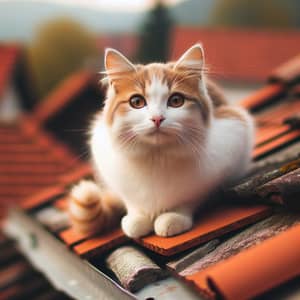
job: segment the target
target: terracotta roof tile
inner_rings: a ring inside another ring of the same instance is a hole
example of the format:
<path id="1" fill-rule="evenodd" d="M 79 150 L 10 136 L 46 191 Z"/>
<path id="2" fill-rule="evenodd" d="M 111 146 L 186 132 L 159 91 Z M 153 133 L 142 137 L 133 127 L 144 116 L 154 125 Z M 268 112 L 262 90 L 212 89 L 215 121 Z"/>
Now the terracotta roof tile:
<path id="1" fill-rule="evenodd" d="M 246 98 L 243 99 L 238 103 L 242 106 L 247 109 L 251 109 L 252 110 L 271 101 L 272 101 L 285 93 L 285 90 L 283 85 L 279 83 L 275 83 L 277 84 L 271 84 L 264 87 L 260 89 Z"/>
<path id="2" fill-rule="evenodd" d="M 300 44 L 300 36 L 299 31 L 275 31 L 249 30 L 218 28 L 209 28 L 187 27 L 175 27 L 173 34 L 171 46 L 172 52 L 171 59 L 177 59 L 185 50 L 196 42 L 202 42 L 206 53 L 206 59 L 209 69 L 208 73 L 210 72 L 223 79 L 242 81 L 253 81 L 257 82 L 266 80 L 272 70 L 292 57 L 299 54 Z M 293 66 L 288 67 L 289 72 L 293 70 Z"/>
<path id="3" fill-rule="evenodd" d="M 289 130 L 290 132 L 290 126 L 288 125 L 281 125 L 275 126 L 275 125 L 269 128 L 263 129 L 258 132 L 256 136 L 256 147 L 257 147 L 263 144 L 272 139 L 276 136 L 278 136 L 288 132 Z"/>
<path id="4" fill-rule="evenodd" d="M 120 229 L 116 229 L 111 232 L 92 238 L 77 245 L 73 248 L 74 252 L 78 254 L 80 256 L 86 258 L 90 258 L 96 255 L 98 255 L 104 252 L 109 250 L 118 245 L 124 244 L 128 239 Z"/>
<path id="5" fill-rule="evenodd" d="M 72 228 L 68 228 L 60 233 L 59 236 L 64 242 L 66 245 L 70 247 L 91 237 L 91 235 L 89 234 L 82 234 L 77 232 Z"/>
<path id="6" fill-rule="evenodd" d="M 27 197 L 48 186 L 56 183 L 61 175 L 70 170 L 80 165 L 76 157 L 63 145 L 58 142 L 51 136 L 42 129 L 38 127 L 35 120 L 27 116 L 22 118 L 17 124 L 11 125 L 0 125 L 0 135 L 1 139 L 0 146 L 0 205 L 1 211 L 6 205 L 11 205 Z"/>
<path id="7" fill-rule="evenodd" d="M 300 139 L 300 130 L 294 130 L 283 135 L 279 135 L 279 136 L 273 138 L 270 142 L 257 147 L 254 151 L 253 156 L 256 159 L 272 152 L 276 151 L 280 148 L 292 142 Z"/>
<path id="8" fill-rule="evenodd" d="M 289 60 L 274 70 L 269 77 L 270 82 L 278 82 L 291 83 L 296 81 L 300 79 L 300 54 Z M 299 53 L 300 49 L 300 44 L 299 42 L 298 51 Z"/>
<path id="9" fill-rule="evenodd" d="M 256 135 L 256 148 L 253 154 L 253 158 L 257 159 L 263 157 L 268 154 L 273 153 L 299 140 L 300 136 L 299 126 L 294 124 L 299 121 L 292 122 L 288 120 L 297 120 L 300 108 L 300 101 L 298 94 L 300 75 L 300 56 L 297 56 L 275 70 L 270 78 L 271 83 L 239 102 L 239 105 L 253 111 L 256 121 L 257 130 Z"/>
<path id="10" fill-rule="evenodd" d="M 55 198 L 64 194 L 65 190 L 63 186 L 59 185 L 55 186 L 52 186 L 45 189 L 43 189 L 33 195 L 30 196 L 24 199 L 20 204 L 21 207 L 26 210 L 30 210 L 31 209 L 46 203 L 50 201 L 53 201 L 53 198 Z"/>
<path id="11" fill-rule="evenodd" d="M 298 225 L 266 241 L 259 245 L 246 250 L 235 256 L 203 271 L 189 276 L 185 278 L 201 289 L 210 288 L 220 296 L 225 299 L 249 299 L 260 294 L 265 291 L 270 289 L 300 274 L 299 243 L 300 226 Z"/>
<path id="12" fill-rule="evenodd" d="M 199 216 L 192 230 L 174 237 L 165 238 L 154 235 L 149 236 L 136 241 L 140 244 L 160 254 L 168 256 L 172 255 L 208 241 L 232 231 L 236 230 L 244 226 L 255 222 L 269 215 L 271 212 L 270 208 L 265 206 L 244 206 L 226 207 L 226 206 L 210 212 L 205 212 L 205 215 Z"/>

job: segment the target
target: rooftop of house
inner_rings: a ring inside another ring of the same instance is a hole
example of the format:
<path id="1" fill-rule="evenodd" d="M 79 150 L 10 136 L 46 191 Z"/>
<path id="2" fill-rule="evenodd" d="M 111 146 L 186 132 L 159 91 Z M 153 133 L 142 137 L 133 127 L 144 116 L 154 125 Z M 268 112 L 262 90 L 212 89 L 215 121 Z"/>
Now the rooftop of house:
<path id="1" fill-rule="evenodd" d="M 48 186 L 58 182 L 59 176 L 70 170 L 74 169 L 80 165 L 80 163 L 75 154 L 70 151 L 61 143 L 50 134 L 42 129 L 35 118 L 27 116 L 23 116 L 16 124 L 0 124 L 0 167 L 1 171 L 0 176 L 0 213 L 4 214 L 4 208 L 12 204 L 14 204 Z"/>
<path id="2" fill-rule="evenodd" d="M 21 50 L 20 46 L 12 44 L 6 45 L 0 44 L 0 63 L 1 61 L 0 68 L 0 100 L 2 95 L 5 90 L 5 88 L 8 84 L 11 77 L 12 79 L 14 69 Z"/>
<path id="3" fill-rule="evenodd" d="M 268 296 L 270 300 L 275 288 L 283 290 L 288 286 L 287 282 L 300 274 L 299 253 L 300 215 L 294 209 L 300 207 L 299 203 L 300 185 L 299 181 L 300 121 L 298 112 L 300 108 L 299 88 L 300 60 L 297 56 L 293 61 L 281 66 L 272 73 L 267 84 L 248 98 L 241 100 L 238 104 L 252 111 L 257 123 L 256 144 L 253 154 L 253 163 L 251 175 L 238 185 L 225 192 L 223 196 L 231 200 L 229 204 L 201 212 L 192 230 L 171 238 L 164 238 L 153 235 L 129 242 L 139 246 L 152 256 L 183 282 L 189 284 L 204 297 L 211 299 L 222 297 L 229 299 L 251 298 L 260 295 Z M 1 162 L 8 172 L 0 181 L 5 199 L 12 194 L 22 200 L 19 205 L 40 222 L 75 254 L 87 260 L 102 271 L 108 272 L 94 263 L 99 254 L 103 260 L 118 246 L 129 243 L 128 239 L 118 227 L 106 233 L 95 236 L 78 234 L 66 223 L 59 227 L 47 218 L 36 217 L 46 208 L 54 209 L 58 212 L 65 212 L 67 205 L 67 195 L 69 187 L 80 179 L 94 177 L 88 164 L 74 165 L 73 156 L 62 146 L 58 146 L 57 141 L 48 138 L 48 134 L 28 117 L 17 127 L 0 129 L 1 139 L 0 150 L 4 155 Z M 35 161 L 39 161 L 36 178 L 42 186 L 38 186 L 31 178 Z M 18 179 L 21 187 L 20 192 L 15 188 Z M 54 184 L 43 190 L 44 180 L 46 185 Z M 14 153 L 24 153 L 20 157 Z M 26 164 L 22 163 L 26 156 Z M 7 186 L 13 184 L 13 189 Z"/>
<path id="4" fill-rule="evenodd" d="M 86 136 L 92 116 L 102 108 L 104 96 L 104 89 L 100 82 L 97 74 L 87 70 L 79 70 L 69 76 L 64 80 L 52 91 L 43 99 L 36 106 L 33 112 L 35 118 L 41 127 L 50 132 L 59 140 L 64 142 L 78 156 L 82 157 L 83 153 L 87 153 Z"/>
<path id="5" fill-rule="evenodd" d="M 101 91 L 96 77 L 93 73 L 86 71 L 78 71 L 67 78 L 44 99 L 39 102 L 31 113 L 23 114 L 19 119 L 14 122 L 0 122 L 0 216 L 3 215 L 5 207 L 11 204 L 16 203 L 28 196 L 42 189 L 59 181 L 59 177 L 67 172 L 83 165 L 83 163 L 75 149 L 66 145 L 69 135 L 75 134 L 73 132 L 67 133 L 63 142 L 60 140 L 56 130 L 50 130 L 59 127 L 56 123 L 62 121 L 68 124 L 65 115 L 80 114 L 86 117 L 86 114 L 93 112 L 93 109 L 100 107 L 102 100 Z M 0 59 L 5 62 L 0 66 L 9 65 L 13 68 L 12 59 L 14 52 L 16 58 L 17 48 L 13 51 L 7 47 L 2 47 L 0 50 Z M 3 56 L 1 58 L 1 50 L 10 54 L 9 58 L 6 62 Z M 84 103 L 97 96 L 99 97 L 90 104 Z M 84 129 L 75 135 L 82 137 Z M 78 105 L 86 107 L 78 111 Z M 83 126 L 77 120 L 76 125 Z"/>
<path id="6" fill-rule="evenodd" d="M 172 35 L 170 51 L 172 59 L 176 59 L 190 46 L 198 42 L 202 43 L 206 54 L 206 61 L 208 69 L 208 73 L 217 78 L 224 81 L 251 82 L 257 83 L 265 80 L 273 69 L 280 65 L 299 53 L 300 45 L 300 33 L 296 30 L 291 30 L 273 31 L 269 30 L 263 31 L 245 29 L 245 30 L 229 28 L 228 29 L 220 28 L 204 28 L 179 26 L 174 28 Z"/>

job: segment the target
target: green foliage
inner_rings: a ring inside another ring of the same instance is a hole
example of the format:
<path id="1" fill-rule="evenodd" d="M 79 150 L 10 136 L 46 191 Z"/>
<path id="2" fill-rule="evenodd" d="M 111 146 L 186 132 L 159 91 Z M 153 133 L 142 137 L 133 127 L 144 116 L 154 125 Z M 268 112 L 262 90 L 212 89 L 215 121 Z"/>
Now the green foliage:
<path id="1" fill-rule="evenodd" d="M 149 13 L 146 21 L 142 27 L 141 33 L 140 46 L 138 52 L 137 57 L 140 62 L 145 63 L 157 61 L 166 61 L 168 57 L 169 51 L 169 40 L 171 28 L 173 23 L 169 15 L 167 7 L 159 1 Z"/>
<path id="2" fill-rule="evenodd" d="M 68 75 L 82 67 L 87 59 L 95 56 L 97 52 L 95 36 L 87 30 L 80 24 L 68 18 L 57 18 L 42 25 L 37 33 L 33 42 L 28 49 L 28 59 L 31 66 L 37 87 L 39 98 L 42 98 L 62 80 Z"/>
<path id="3" fill-rule="evenodd" d="M 277 0 L 218 0 L 212 17 L 213 23 L 214 25 L 225 26 L 257 27 L 267 27 L 272 28 L 289 27 L 291 24 L 291 19 L 290 17 L 292 13 L 287 5 L 285 5 L 285 1 Z"/>

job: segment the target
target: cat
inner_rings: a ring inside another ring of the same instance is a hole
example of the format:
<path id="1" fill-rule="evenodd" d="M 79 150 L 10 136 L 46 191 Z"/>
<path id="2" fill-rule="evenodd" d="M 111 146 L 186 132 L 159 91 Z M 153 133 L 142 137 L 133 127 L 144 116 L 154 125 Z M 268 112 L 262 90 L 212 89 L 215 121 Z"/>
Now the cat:
<path id="1" fill-rule="evenodd" d="M 204 52 L 200 44 L 195 44 L 184 53 L 176 62 L 162 63 L 153 63 L 146 65 L 134 65 L 123 55 L 115 49 L 105 49 L 105 71 L 108 86 L 104 109 L 97 113 L 92 123 L 90 134 L 90 146 L 92 159 L 97 181 L 82 180 L 70 190 L 70 206 L 69 211 L 74 228 L 78 231 L 88 233 L 95 233 L 115 225 L 121 220 L 121 226 L 125 234 L 132 238 L 139 238 L 154 231 L 157 235 L 165 237 L 176 235 L 189 230 L 193 225 L 193 216 L 198 207 L 203 203 L 209 194 L 220 186 L 232 182 L 243 175 L 249 166 L 253 146 L 254 126 L 252 118 L 243 108 L 228 104 L 219 88 L 205 77 Z"/>

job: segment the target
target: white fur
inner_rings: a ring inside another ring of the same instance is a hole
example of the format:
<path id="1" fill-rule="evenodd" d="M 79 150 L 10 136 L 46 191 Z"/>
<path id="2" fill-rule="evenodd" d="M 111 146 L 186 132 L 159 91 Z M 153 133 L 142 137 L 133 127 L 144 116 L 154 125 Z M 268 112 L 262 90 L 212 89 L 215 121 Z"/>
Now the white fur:
<path id="1" fill-rule="evenodd" d="M 71 189 L 71 191 L 70 195 L 75 198 L 78 202 L 84 205 L 90 205 L 99 202 L 101 193 L 101 191 L 98 185 L 97 185 L 93 182 L 89 180 L 81 180 L 80 182 Z"/>
<path id="2" fill-rule="evenodd" d="M 230 119 L 213 120 L 208 133 L 208 144 L 205 152 L 205 156 L 197 160 L 187 152 L 186 157 L 168 157 L 168 153 L 161 152 L 161 157 L 145 157 L 144 166 L 140 166 L 140 161 L 136 161 L 115 148 L 106 127 L 102 122 L 98 122 L 94 128 L 91 143 L 93 158 L 100 173 L 106 184 L 126 202 L 126 207 L 156 216 L 159 213 L 193 199 L 198 198 L 207 193 L 209 188 L 225 178 L 236 177 L 236 172 L 243 173 L 248 164 L 251 150 L 251 131 L 245 127 L 241 121 Z"/>
<path id="3" fill-rule="evenodd" d="M 209 125 L 206 129 L 199 113 L 186 109 L 184 105 L 178 108 L 167 107 L 166 100 L 170 92 L 167 85 L 158 77 L 153 77 L 150 83 L 146 88 L 146 97 L 147 105 L 140 109 L 132 109 L 124 115 L 115 118 L 111 128 L 107 125 L 105 120 L 106 108 L 102 114 L 98 116 L 92 127 L 90 144 L 94 163 L 99 176 L 109 190 L 116 194 L 125 205 L 127 212 L 121 223 L 124 231 L 127 235 L 136 238 L 147 234 L 153 230 L 158 234 L 164 236 L 170 236 L 190 229 L 192 225 L 192 217 L 195 210 L 205 199 L 208 194 L 218 186 L 234 180 L 244 173 L 249 163 L 253 142 L 253 125 L 251 119 L 243 109 L 235 108 L 244 115 L 244 121 L 232 118 L 216 119 L 211 112 L 209 118 Z M 158 132 L 155 132 L 155 126 L 150 118 L 157 115 L 165 117 Z M 202 95 L 208 97 L 203 80 L 199 80 L 199 90 Z M 114 95 L 112 84 L 107 95 Z M 192 123 L 193 130 L 187 126 L 187 120 Z M 196 138 L 193 129 L 197 128 Z M 180 64 L 185 63 L 182 58 Z M 134 143 L 127 142 L 134 139 Z"/>
<path id="4" fill-rule="evenodd" d="M 155 231 L 158 235 L 166 237 L 175 235 L 183 232 L 188 230 L 192 227 L 193 223 L 192 216 L 190 215 L 186 215 L 179 212 L 167 212 L 162 214 L 157 217 L 154 223 L 154 227 Z"/>
<path id="5" fill-rule="evenodd" d="M 122 223 L 123 229 L 129 236 L 136 237 L 146 234 L 152 230 L 148 221 L 143 225 L 136 221 L 136 216 L 145 216 L 153 221 L 163 212 L 171 211 L 179 206 L 191 207 L 190 216 L 183 218 L 177 217 L 175 222 L 169 219 L 163 223 L 169 229 L 162 229 L 161 221 L 156 221 L 155 230 L 158 235 L 172 235 L 189 229 L 191 225 L 191 218 L 194 208 L 202 203 L 208 193 L 214 188 L 225 181 L 233 180 L 243 174 L 249 163 L 252 146 L 252 128 L 250 119 L 247 126 L 242 121 L 231 119 L 218 119 L 212 120 L 211 125 L 207 133 L 207 143 L 201 157 L 196 158 L 189 153 L 189 148 L 185 149 L 184 155 L 180 155 L 183 149 L 177 149 L 178 153 L 156 149 L 141 158 L 128 155 L 127 151 L 115 146 L 109 131 L 101 119 L 95 123 L 92 134 L 91 147 L 94 161 L 97 168 L 108 188 L 115 192 L 124 202 L 128 213 L 127 220 Z M 172 225 L 177 222 L 180 229 L 176 228 Z M 171 222 L 168 227 L 165 223 Z M 200 149 L 204 145 L 198 145 Z M 132 230 L 135 226 L 136 231 Z M 129 221 L 128 218 L 134 219 Z"/>

